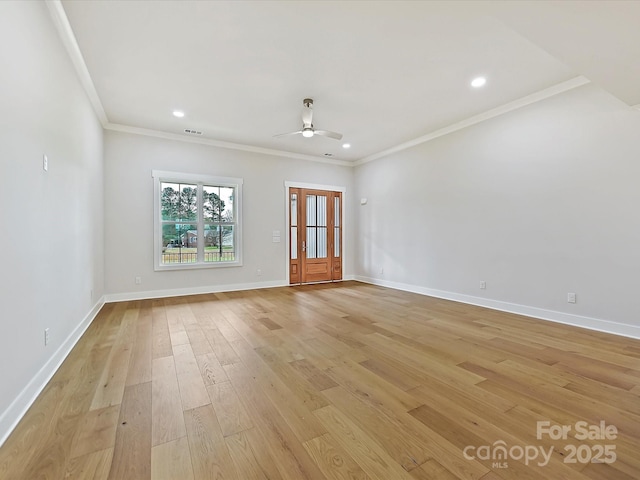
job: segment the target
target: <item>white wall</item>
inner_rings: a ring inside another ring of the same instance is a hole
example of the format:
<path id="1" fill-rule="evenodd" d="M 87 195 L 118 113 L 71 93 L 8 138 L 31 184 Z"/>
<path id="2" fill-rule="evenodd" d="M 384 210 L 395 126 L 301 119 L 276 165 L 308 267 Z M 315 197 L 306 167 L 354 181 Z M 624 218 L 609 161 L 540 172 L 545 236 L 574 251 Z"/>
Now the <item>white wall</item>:
<path id="1" fill-rule="evenodd" d="M 0 149 L 0 210 L 2 222 L 0 276 L 0 444 L 90 320 L 103 295 L 103 211 L 102 130 L 55 30 L 44 2 L 21 2 L 1 1 L 0 6 Z M 43 153 L 49 157 L 49 172 L 44 172 L 42 166 Z M 44 347 L 44 328 L 50 328 L 50 344 Z"/>
<path id="2" fill-rule="evenodd" d="M 356 168 L 356 197 L 368 197 L 368 204 L 357 208 L 357 276 L 365 280 L 567 322 L 640 336 L 640 212 L 640 112 L 624 105 L 595 86 L 585 86 Z M 577 304 L 567 304 L 567 292 L 577 292 Z M 479 281 L 487 281 L 487 290 L 479 290 Z M 625 325 L 606 324 L 592 319 L 619 322 Z"/>
<path id="3" fill-rule="evenodd" d="M 107 130 L 105 134 L 105 218 L 106 290 L 110 300 L 221 290 L 232 288 L 280 285 L 286 282 L 287 255 L 285 241 L 287 233 L 285 222 L 286 202 L 284 181 L 293 181 L 346 187 L 345 202 L 347 223 L 352 211 L 353 168 L 226 149 L 210 146 Z M 158 170 L 243 178 L 243 266 L 237 267 L 155 272 L 153 257 L 153 189 L 152 170 Z M 346 224 L 346 243 L 344 276 L 353 275 L 353 235 Z M 272 243 L 272 233 L 275 229 L 281 232 L 281 243 Z M 136 276 L 142 277 L 142 284 L 136 285 L 134 281 Z M 262 273 L 261 277 L 256 274 L 258 268 Z"/>

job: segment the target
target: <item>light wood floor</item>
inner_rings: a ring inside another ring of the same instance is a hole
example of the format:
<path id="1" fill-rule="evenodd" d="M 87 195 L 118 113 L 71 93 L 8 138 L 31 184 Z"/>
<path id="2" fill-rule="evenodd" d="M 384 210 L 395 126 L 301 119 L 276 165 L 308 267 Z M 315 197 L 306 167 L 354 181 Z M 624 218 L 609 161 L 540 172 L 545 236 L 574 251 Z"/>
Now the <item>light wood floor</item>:
<path id="1" fill-rule="evenodd" d="M 633 340 L 354 282 L 296 287 L 107 304 L 0 451 L 0 479 L 114 479 L 118 480 L 265 479 L 376 479 L 380 480 L 467 479 L 640 479 L 640 341 Z M 536 439 L 536 421 L 546 421 L 554 425 L 574 425 L 579 421 L 617 426 L 619 433 L 615 440 L 576 440 L 572 430 L 567 440 Z M 508 457 L 506 469 L 494 464 L 495 460 L 465 459 L 463 452 L 468 445 L 472 454 L 501 441 L 509 448 L 531 446 L 553 451 L 547 466 Z M 567 443 L 580 447 L 583 460 L 601 445 L 615 445 L 615 463 L 565 463 Z"/>

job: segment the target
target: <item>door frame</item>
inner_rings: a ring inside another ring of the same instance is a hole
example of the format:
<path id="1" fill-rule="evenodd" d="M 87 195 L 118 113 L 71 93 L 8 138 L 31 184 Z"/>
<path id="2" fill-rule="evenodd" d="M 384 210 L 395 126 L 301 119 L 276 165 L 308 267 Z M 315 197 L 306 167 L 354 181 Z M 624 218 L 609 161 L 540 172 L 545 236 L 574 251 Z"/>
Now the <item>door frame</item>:
<path id="1" fill-rule="evenodd" d="M 290 215 L 290 188 L 297 188 L 340 192 L 342 195 L 342 210 L 341 215 L 342 229 L 342 233 L 340 241 L 340 248 L 342 264 L 342 280 L 345 280 L 345 259 L 346 261 L 345 239 L 347 235 L 348 225 L 347 220 L 347 208 L 346 187 L 342 186 L 318 184 L 290 181 L 284 181 L 285 215 L 285 260 L 286 284 L 290 286 L 290 231 L 289 227 Z"/>

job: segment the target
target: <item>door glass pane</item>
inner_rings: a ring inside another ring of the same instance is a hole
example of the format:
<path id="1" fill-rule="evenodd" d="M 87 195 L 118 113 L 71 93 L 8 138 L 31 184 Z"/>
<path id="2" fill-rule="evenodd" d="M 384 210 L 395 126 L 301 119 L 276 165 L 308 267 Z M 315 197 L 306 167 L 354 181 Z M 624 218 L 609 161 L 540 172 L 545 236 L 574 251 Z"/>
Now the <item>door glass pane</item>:
<path id="1" fill-rule="evenodd" d="M 327 258 L 327 228 L 317 227 L 317 234 L 318 237 L 317 241 L 317 258 Z"/>
<path id="2" fill-rule="evenodd" d="M 334 223 L 335 227 L 340 226 L 340 197 L 335 196 L 334 201 Z"/>
<path id="3" fill-rule="evenodd" d="M 326 196 L 317 196 L 317 226 L 327 226 L 326 204 L 326 200 L 327 200 Z"/>
<path id="4" fill-rule="evenodd" d="M 291 203 L 290 222 L 291 226 L 297 226 L 297 195 L 298 194 L 295 193 L 291 194 Z"/>
<path id="5" fill-rule="evenodd" d="M 306 254 L 307 252 L 306 258 L 317 258 L 317 250 L 316 231 L 316 227 L 307 227 L 307 232 L 306 230 L 307 235 Z"/>
<path id="6" fill-rule="evenodd" d="M 297 227 L 291 227 L 291 239 L 290 243 L 291 259 L 297 259 L 297 251 L 298 247 L 297 242 Z"/>
<path id="7" fill-rule="evenodd" d="M 340 228 L 335 226 L 334 231 L 334 257 L 338 258 L 339 256 L 340 258 Z"/>
<path id="8" fill-rule="evenodd" d="M 316 226 L 316 195 L 306 195 L 307 205 L 307 215 L 306 222 L 308 226 Z"/>

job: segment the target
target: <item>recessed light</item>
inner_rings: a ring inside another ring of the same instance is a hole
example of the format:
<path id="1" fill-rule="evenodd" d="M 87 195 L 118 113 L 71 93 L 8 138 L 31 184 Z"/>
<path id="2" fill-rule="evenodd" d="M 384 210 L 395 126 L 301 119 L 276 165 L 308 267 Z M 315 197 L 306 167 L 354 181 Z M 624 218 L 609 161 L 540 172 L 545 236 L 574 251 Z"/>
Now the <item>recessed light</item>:
<path id="1" fill-rule="evenodd" d="M 485 85 L 486 83 L 486 78 L 484 77 L 477 77 L 473 79 L 471 83 L 471 86 L 475 88 L 479 88 Z"/>
<path id="2" fill-rule="evenodd" d="M 174 116 L 179 118 L 183 118 L 185 115 L 184 111 L 174 110 L 173 113 Z"/>
<path id="3" fill-rule="evenodd" d="M 349 149 L 351 146 L 351 144 L 347 143 L 345 143 L 341 146 L 345 149 Z"/>

